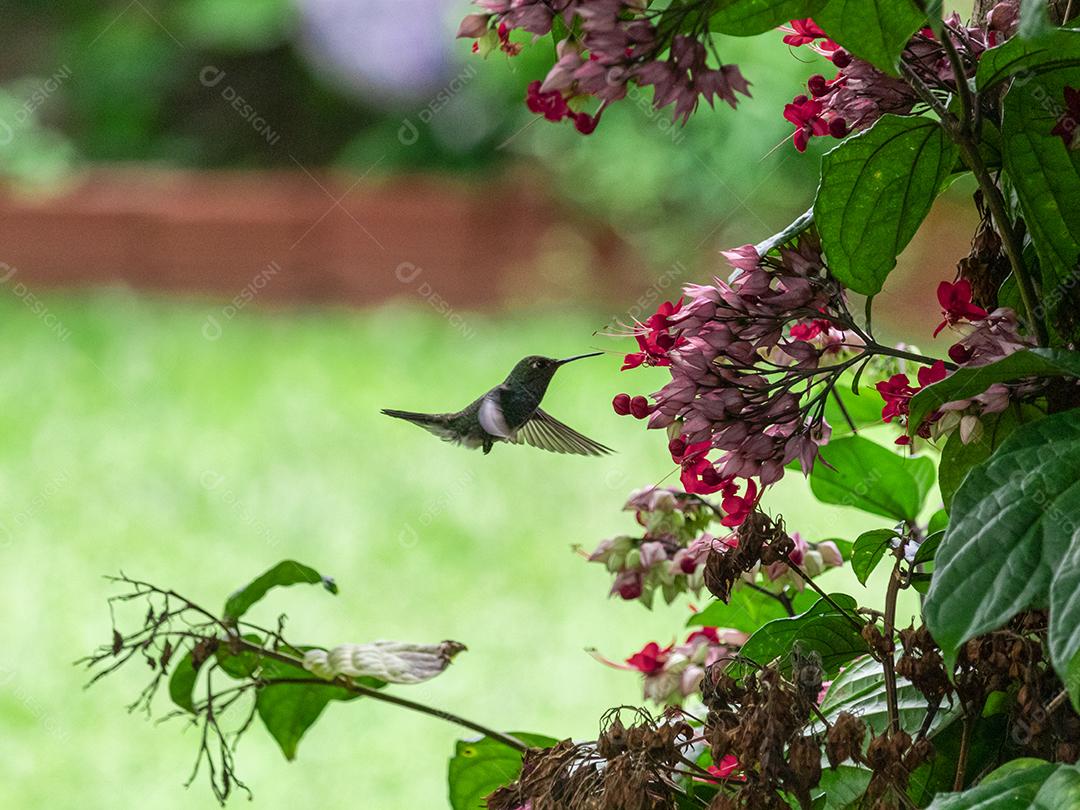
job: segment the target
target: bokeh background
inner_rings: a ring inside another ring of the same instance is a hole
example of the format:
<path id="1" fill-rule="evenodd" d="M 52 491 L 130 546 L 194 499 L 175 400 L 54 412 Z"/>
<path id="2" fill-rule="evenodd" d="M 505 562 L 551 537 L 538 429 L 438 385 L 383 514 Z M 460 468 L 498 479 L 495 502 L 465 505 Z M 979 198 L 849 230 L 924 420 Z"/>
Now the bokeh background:
<path id="1" fill-rule="evenodd" d="M 515 59 L 476 57 L 453 36 L 464 0 L 127 0 L 97 2 L 0 1 L 0 210 L 0 401 L 0 785 L 11 808 L 210 808 L 215 803 L 201 777 L 183 789 L 198 743 L 192 730 L 125 712 L 143 680 L 126 670 L 86 691 L 73 660 L 109 638 L 105 575 L 121 571 L 172 586 L 212 605 L 280 558 L 296 558 L 337 577 L 340 596 L 294 587 L 260 607 L 267 622 L 283 611 L 296 640 L 324 644 L 385 638 L 464 641 L 470 648 L 445 675 L 407 694 L 501 728 L 588 738 L 606 706 L 640 701 L 638 679 L 592 661 L 587 646 L 620 660 L 646 642 L 679 635 L 689 611 L 686 601 L 654 610 L 607 599 L 608 575 L 572 551 L 631 528 L 632 516 L 619 512 L 627 492 L 672 472 L 662 440 L 609 410 L 614 393 L 655 391 L 663 372 L 618 373 L 620 344 L 594 332 L 647 313 L 687 281 L 703 282 L 722 269 L 717 250 L 763 239 L 810 205 L 816 183 L 817 153 L 796 154 L 780 110 L 822 66 L 780 44 L 780 34 L 720 43 L 726 60 L 741 63 L 755 94 L 736 111 L 704 109 L 683 129 L 639 95 L 613 107 L 590 138 L 535 118 L 523 107 L 524 87 L 552 57 L 546 42 Z M 445 766 L 459 729 L 379 703 L 332 705 L 288 765 L 259 727 L 239 744 L 240 773 L 254 790 L 255 808 L 357 805 L 368 810 L 445 807 Z M 567 458 L 502 446 L 487 457 L 442 444 L 414 427 L 379 416 L 379 407 L 438 410 L 459 407 L 496 382 L 524 354 L 567 355 L 596 347 L 615 353 L 562 370 L 547 399 L 549 411 L 620 452 L 604 459 Z M 926 343 L 936 315 L 932 288 L 968 250 L 961 187 L 943 198 L 882 297 L 880 327 L 897 339 Z M 800 480 L 789 479 L 765 503 L 810 539 L 855 535 L 877 522 L 849 510 L 812 505 Z M 835 571 L 831 585 L 851 587 L 847 573 Z"/>

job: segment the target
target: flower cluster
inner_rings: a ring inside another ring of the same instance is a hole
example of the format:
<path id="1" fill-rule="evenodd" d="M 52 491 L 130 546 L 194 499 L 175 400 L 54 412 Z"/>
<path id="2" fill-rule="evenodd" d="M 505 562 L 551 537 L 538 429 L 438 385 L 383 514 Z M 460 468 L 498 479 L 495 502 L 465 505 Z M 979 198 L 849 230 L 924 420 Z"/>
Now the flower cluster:
<path id="1" fill-rule="evenodd" d="M 626 502 L 625 510 L 634 511 L 638 522 L 645 530 L 641 537 L 621 536 L 603 541 L 588 557 L 588 561 L 603 563 L 615 577 L 610 593 L 629 601 L 637 599 L 651 606 L 656 591 L 660 590 L 666 602 L 670 603 L 681 593 L 700 593 L 703 583 L 701 569 L 702 559 L 707 549 L 700 541 L 706 528 L 715 516 L 711 506 L 696 497 L 667 488 L 650 487 L 635 491 Z"/>
<path id="2" fill-rule="evenodd" d="M 820 446 L 827 442 L 832 431 L 824 416 L 825 402 L 841 373 L 860 359 L 863 339 L 847 330 L 853 323 L 841 288 L 827 273 L 816 236 L 805 232 L 794 245 L 781 247 L 776 255 L 760 255 L 750 244 L 723 254 L 736 270 L 731 280 L 687 287 L 685 297 L 677 304 L 665 303 L 655 315 L 634 329 L 641 351 L 627 357 L 624 369 L 643 364 L 670 366 L 672 381 L 653 396 L 653 402 L 623 394 L 613 402 L 616 411 L 648 419 L 650 428 L 667 428 L 671 437 L 668 450 L 681 468 L 681 481 L 687 492 L 703 495 L 721 492 L 725 526 L 738 526 L 758 501 L 761 485 L 769 485 L 783 477 L 785 465 L 798 459 L 804 472 L 810 473 Z M 723 454 L 713 461 L 709 455 L 718 449 Z"/>
<path id="3" fill-rule="evenodd" d="M 954 283 L 943 281 L 938 285 L 937 296 L 944 318 L 934 331 L 934 338 L 947 328 L 951 331 L 962 331 L 965 335 L 948 350 L 949 358 L 960 367 L 979 367 L 999 360 L 1015 352 L 1035 345 L 1034 338 L 1021 334 L 1018 318 L 1012 309 L 1001 307 L 989 312 L 972 302 L 972 288 L 969 281 L 962 279 Z M 1039 386 L 1022 382 L 1010 384 L 995 383 L 984 392 L 970 398 L 946 403 L 916 426 L 915 433 L 918 437 L 939 439 L 959 428 L 962 441 L 967 443 L 981 435 L 982 427 L 979 417 L 1004 411 L 1012 401 L 1036 392 Z M 949 374 L 943 360 L 917 370 L 917 386 L 912 385 L 907 374 L 898 373 L 875 385 L 885 404 L 881 414 L 885 422 L 897 421 L 906 427 L 910 399 L 924 388 L 945 378 Z M 910 444 L 911 438 L 906 434 L 895 441 L 898 445 Z"/>
<path id="4" fill-rule="evenodd" d="M 615 668 L 639 672 L 642 676 L 644 698 L 659 704 L 681 704 L 684 699 L 698 692 L 706 670 L 714 665 L 722 665 L 731 659 L 747 638 L 746 634 L 733 629 L 710 627 L 701 627 L 690 633 L 684 643 L 677 645 L 673 643 L 663 648 L 656 642 L 650 642 L 639 651 L 628 657 L 623 664 L 612 662 L 594 653 L 598 660 Z"/>
<path id="5" fill-rule="evenodd" d="M 557 47 L 558 59 L 543 81 L 530 84 L 527 100 L 529 109 L 553 121 L 570 119 L 581 133 L 593 132 L 607 104 L 625 98 L 630 84 L 654 88 L 653 104 L 657 110 L 674 104 L 674 117 L 686 121 L 702 99 L 712 105 L 717 97 L 735 108 L 738 93 L 749 97 L 749 86 L 736 65 L 709 65 L 707 49 L 699 36 L 677 32 L 706 30 L 709 5 L 679 6 L 670 12 L 679 16 L 678 25 L 666 24 L 664 14 L 649 11 L 644 0 L 474 0 L 485 12 L 467 16 L 461 26 L 457 36 L 477 39 L 474 50 L 487 52 L 496 46 L 513 55 L 518 49 L 507 37 L 516 28 L 539 36 L 549 34 L 557 17 L 578 34 L 562 40 Z M 590 98 L 600 101 L 598 110 L 591 115 L 576 108 Z"/>
<path id="6" fill-rule="evenodd" d="M 864 60 L 854 57 L 835 43 L 811 20 L 792 20 L 783 41 L 793 47 L 807 46 L 831 61 L 838 71 L 831 80 L 820 74 L 812 76 L 807 83 L 808 93 L 796 96 L 784 109 L 783 116 L 796 127 L 792 140 L 797 150 L 804 152 L 811 138 L 829 135 L 835 138 L 843 138 L 850 132 L 867 128 L 885 114 L 908 115 L 920 99 L 905 81 L 888 75 Z M 966 27 L 955 13 L 945 21 L 945 29 L 961 57 L 968 79 L 973 74 L 982 52 L 1012 34 L 1017 24 L 1018 0 L 998 3 L 988 15 L 984 27 Z M 943 48 L 930 29 L 923 29 L 912 38 L 903 55 L 904 62 L 919 79 L 931 87 L 955 92 L 955 79 L 951 65 Z"/>

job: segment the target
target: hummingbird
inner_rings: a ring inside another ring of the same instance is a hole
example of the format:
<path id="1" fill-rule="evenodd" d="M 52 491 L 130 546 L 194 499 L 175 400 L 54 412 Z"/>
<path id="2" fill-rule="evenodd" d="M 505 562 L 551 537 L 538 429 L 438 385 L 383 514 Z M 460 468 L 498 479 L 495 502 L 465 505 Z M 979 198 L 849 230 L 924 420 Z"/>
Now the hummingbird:
<path id="1" fill-rule="evenodd" d="M 594 456 L 614 452 L 609 448 L 588 438 L 547 414 L 539 406 L 556 371 L 566 363 L 603 354 L 594 352 L 561 359 L 539 356 L 527 356 L 517 363 L 504 381 L 458 412 L 429 414 L 383 408 L 382 414 L 405 420 L 424 428 L 441 439 L 470 448 L 482 448 L 485 455 L 489 453 L 496 442 L 524 443 L 551 452 Z"/>

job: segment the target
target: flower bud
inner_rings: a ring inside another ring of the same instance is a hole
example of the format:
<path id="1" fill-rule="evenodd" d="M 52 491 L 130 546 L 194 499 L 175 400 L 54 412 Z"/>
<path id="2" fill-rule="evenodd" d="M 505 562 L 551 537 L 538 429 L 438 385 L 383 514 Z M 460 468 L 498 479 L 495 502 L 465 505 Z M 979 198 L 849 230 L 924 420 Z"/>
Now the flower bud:
<path id="1" fill-rule="evenodd" d="M 612 405 L 615 412 L 619 415 L 628 415 L 631 411 L 631 397 L 625 393 L 620 393 L 613 398 Z"/>
<path id="2" fill-rule="evenodd" d="M 487 33 L 490 15 L 484 14 L 468 14 L 462 21 L 456 34 L 457 38 L 470 38 L 475 39 L 480 37 Z"/>
<path id="3" fill-rule="evenodd" d="M 643 419 L 649 416 L 653 410 L 647 399 L 643 396 L 634 396 L 630 402 L 630 413 L 637 419 Z"/>

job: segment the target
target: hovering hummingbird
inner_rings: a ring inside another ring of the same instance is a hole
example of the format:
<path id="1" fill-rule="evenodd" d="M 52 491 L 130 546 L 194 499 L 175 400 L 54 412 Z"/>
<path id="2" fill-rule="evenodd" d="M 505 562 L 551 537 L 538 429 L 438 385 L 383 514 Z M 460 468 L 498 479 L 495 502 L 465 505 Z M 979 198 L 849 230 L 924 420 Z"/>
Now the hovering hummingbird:
<path id="1" fill-rule="evenodd" d="M 458 412 L 437 414 L 427 414 L 383 408 L 382 413 L 421 426 L 443 440 L 471 448 L 482 447 L 485 455 L 490 452 L 495 442 L 525 443 L 551 452 L 600 456 L 614 451 L 590 439 L 557 420 L 539 408 L 552 377 L 559 368 L 569 362 L 598 355 L 603 352 L 594 352 L 559 360 L 540 356 L 528 356 L 518 362 L 502 384 L 498 385 Z"/>

